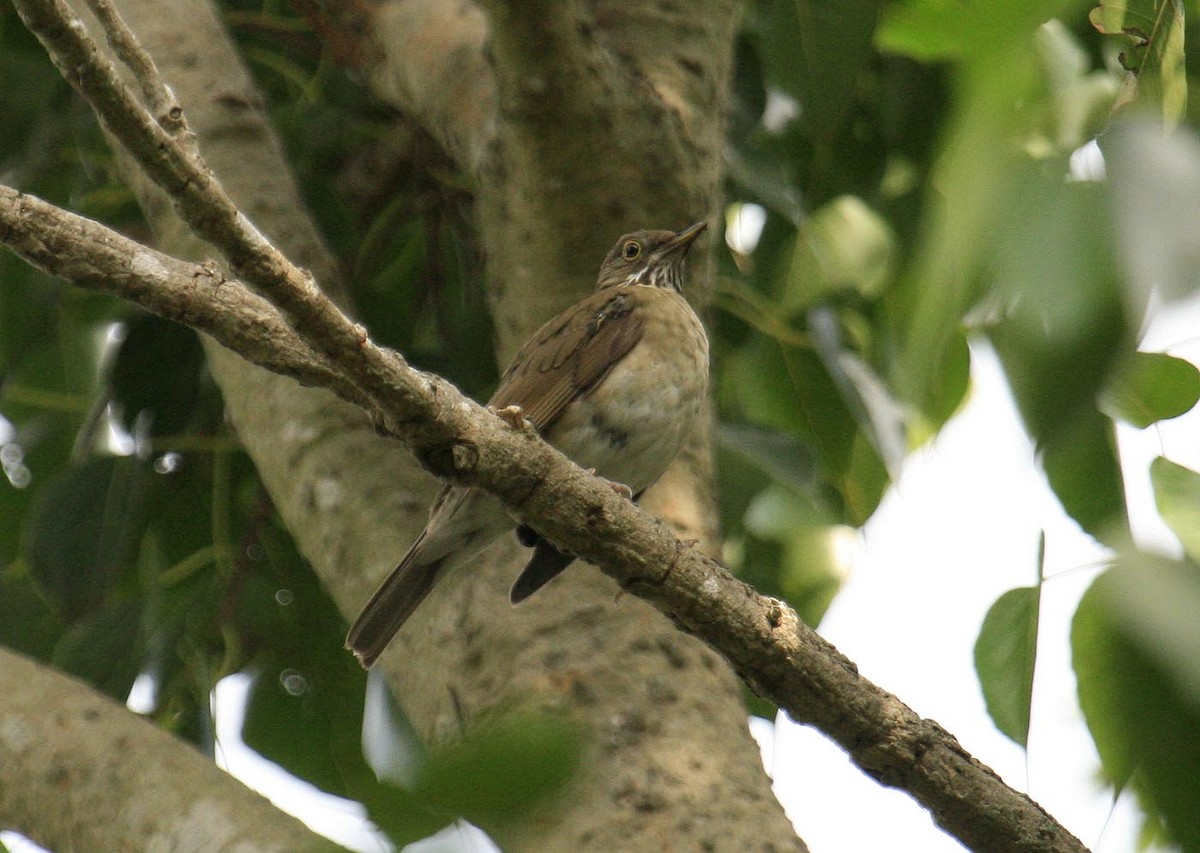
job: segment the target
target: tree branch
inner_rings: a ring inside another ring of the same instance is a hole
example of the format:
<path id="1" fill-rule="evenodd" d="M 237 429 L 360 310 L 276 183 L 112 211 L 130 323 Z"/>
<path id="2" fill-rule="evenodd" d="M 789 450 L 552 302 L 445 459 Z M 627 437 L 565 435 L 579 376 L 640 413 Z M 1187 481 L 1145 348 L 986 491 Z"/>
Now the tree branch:
<path id="1" fill-rule="evenodd" d="M 1027 797 L 1007 787 L 934 722 L 922 720 L 899 700 L 859 676 L 853 664 L 812 631 L 783 603 L 760 595 L 716 563 L 675 538 L 664 525 L 561 456 L 527 429 L 514 429 L 462 396 L 446 381 L 414 371 L 399 358 L 378 348 L 293 268 L 236 212 L 207 172 L 195 168 L 154 122 L 124 120 L 129 100 L 106 90 L 114 78 L 95 62 L 98 53 L 57 2 L 15 1 L 53 52 L 62 47 L 59 66 L 77 70 L 82 89 L 112 128 L 132 137 L 125 144 L 164 187 L 187 197 L 178 208 L 198 232 L 221 245 L 235 268 L 279 305 L 307 346 L 340 370 L 348 383 L 431 471 L 461 484 L 479 486 L 499 496 L 518 520 L 532 525 L 560 547 L 602 567 L 626 589 L 654 604 L 682 629 L 702 639 L 731 663 L 745 682 L 801 722 L 813 724 L 844 747 L 859 766 L 882 783 L 906 789 L 932 812 L 940 826 L 976 850 L 1079 851 L 1083 846 Z M 127 297 L 153 302 L 126 284 Z M 230 327 L 214 326 L 236 348 Z M 16 218 L 23 202 L 6 195 Z M 9 225 L 8 234 L 24 233 Z"/>
<path id="2" fill-rule="evenodd" d="M 0 826 L 24 828 L 39 843 L 54 850 L 128 850 L 131 838 L 141 839 L 141 849 L 194 850 L 199 837 L 207 849 L 292 853 L 341 850 L 215 766 L 211 759 L 151 723 L 81 683 L 0 647 L 0 759 L 7 780 L 0 787 Z M 53 737 L 45 737 L 46 717 L 52 718 Z"/>
<path id="3" fill-rule="evenodd" d="M 365 332 L 350 321 L 317 288 L 311 276 L 290 262 L 238 209 L 200 156 L 189 135 L 181 132 L 180 139 L 163 129 L 170 122 L 178 123 L 179 115 L 157 119 L 139 104 L 83 25 L 63 0 L 13 0 L 25 25 L 36 35 L 66 79 L 88 100 L 104 125 L 151 180 L 169 195 L 183 221 L 198 235 L 220 251 L 236 274 L 274 303 L 301 334 L 318 343 L 318 350 L 344 363 L 356 363 L 361 377 L 379 380 L 388 372 L 387 360 L 376 346 L 364 345 Z M 132 34 L 126 30 L 112 38 L 129 50 Z M 113 12 L 107 19 L 112 23 L 119 20 Z M 135 64 L 141 72 L 147 70 L 142 62 Z M 376 391 L 387 393 L 377 380 Z"/>
<path id="4" fill-rule="evenodd" d="M 371 6 L 371 20 L 361 26 L 368 43 L 362 67 L 376 93 L 386 101 L 402 106 L 430 132 L 469 177 L 477 174 L 484 158 L 490 130 L 495 124 L 495 84 L 484 50 L 487 34 L 486 19 L 475 3 L 440 0 L 384 0 Z"/>
<path id="5" fill-rule="evenodd" d="M 655 605 L 681 629 L 702 639 L 730 662 L 744 681 L 799 722 L 811 724 L 839 743 L 865 772 L 884 784 L 904 789 L 929 809 L 937 823 L 974 850 L 1080 851 L 1083 846 L 1026 796 L 1009 788 L 934 722 L 921 719 L 898 699 L 860 676 L 854 665 L 803 623 L 788 605 L 757 593 L 715 561 L 675 538 L 662 522 L 632 504 L 540 440 L 532 430 L 513 429 L 437 377 L 423 376 L 397 361 L 392 382 L 418 404 L 411 407 L 371 398 L 395 431 L 436 474 L 495 493 L 521 523 L 529 523 L 561 547 L 599 566 L 625 589 Z M 189 298 L 196 305 L 195 265 L 173 262 L 177 280 L 165 289 L 130 272 L 129 258 L 114 250 L 87 257 L 87 243 L 74 250 L 65 240 L 39 257 L 39 266 L 56 273 L 82 269 L 89 272 L 74 283 L 118 294 L 175 320 Z M 265 361 L 257 348 L 245 348 L 241 330 L 264 321 L 258 314 L 233 322 L 211 323 L 208 330 L 224 345 L 274 370 L 290 358 L 299 357 L 287 371 L 316 381 L 326 374 L 310 364 L 311 355 L 298 345 Z M 0 239 L 35 245 L 27 218 L 33 212 L 42 222 L 60 220 L 60 233 L 74 226 L 70 217 L 9 189 L 0 194 Z M 260 302 L 222 302 L 213 290 L 201 299 L 199 317 L 219 306 L 231 312 L 250 314 Z M 331 390 L 360 387 L 337 379 Z M 437 421 L 437 430 L 425 427 L 429 419 Z M 91 244 L 113 242 L 116 234 Z"/>
<path id="6" fill-rule="evenodd" d="M 289 327 L 276 307 L 235 280 L 228 279 L 214 264 L 185 262 L 157 251 L 89 219 L 61 209 L 36 197 L 0 184 L 0 241 L 36 268 L 85 288 L 131 301 L 164 318 L 179 322 L 206 333 L 249 360 L 307 385 L 328 387 L 358 405 L 369 405 L 366 397 Z"/>

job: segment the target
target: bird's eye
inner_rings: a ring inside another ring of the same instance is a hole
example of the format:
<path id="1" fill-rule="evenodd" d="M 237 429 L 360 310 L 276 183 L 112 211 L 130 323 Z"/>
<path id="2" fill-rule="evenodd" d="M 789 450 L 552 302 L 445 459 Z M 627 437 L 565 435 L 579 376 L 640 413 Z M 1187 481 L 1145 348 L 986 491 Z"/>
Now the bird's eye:
<path id="1" fill-rule="evenodd" d="M 631 261 L 636 259 L 640 256 L 642 249 L 641 245 L 637 241 L 631 240 L 625 243 L 622 248 L 622 255 L 625 260 Z"/>

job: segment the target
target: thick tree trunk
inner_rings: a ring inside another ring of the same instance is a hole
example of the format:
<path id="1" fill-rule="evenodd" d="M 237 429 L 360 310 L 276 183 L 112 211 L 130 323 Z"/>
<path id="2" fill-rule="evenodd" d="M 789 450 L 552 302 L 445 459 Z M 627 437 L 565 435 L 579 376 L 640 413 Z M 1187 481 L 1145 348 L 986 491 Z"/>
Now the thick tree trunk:
<path id="1" fill-rule="evenodd" d="M 210 758 L 80 682 L 0 647 L 0 751 L 4 766 L 4 784 L 0 784 L 0 827 L 18 827 L 40 844 L 56 851 L 179 850 L 253 850 L 262 853 L 331 853 L 337 848 L 216 767 Z"/>
<path id="2" fill-rule="evenodd" d="M 517 548 L 507 541 L 431 596 L 380 665 L 417 730 L 430 739 L 452 737 L 494 708 L 515 705 L 562 709 L 581 722 L 590 739 L 583 771 L 570 792 L 540 819 L 497 833 L 502 846 L 513 851 L 802 850 L 771 791 L 746 724 L 740 685 L 718 657 L 588 566 L 578 565 L 519 610 L 506 603 Z M 502 353 L 507 354 L 538 322 L 589 287 L 603 251 L 619 232 L 636 226 L 673 227 L 716 214 L 724 97 L 735 20 L 728 2 L 671 12 L 672 4 L 518 4 L 492 6 L 494 75 L 474 81 L 478 123 L 460 117 L 460 160 L 477 181 L 477 202 Z M 213 346 L 208 349 L 235 426 L 287 524 L 346 614 L 352 616 L 422 522 L 430 483 L 398 445 L 375 437 L 365 416 L 329 396 L 256 369 Z M 207 159 L 230 193 L 263 231 L 328 287 L 338 280 L 290 180 L 280 147 L 254 107 L 259 99 L 209 7 L 199 0 L 122 0 L 120 10 L 147 46 L 184 106 Z M 714 541 L 706 447 L 703 436 L 647 502 L 690 535 Z M 155 192 L 147 192 L 148 209 L 166 249 L 178 255 L 189 241 Z M 470 16 L 480 40 L 486 31 L 476 9 L 415 2 Z M 694 279 L 707 284 L 711 264 L 701 256 Z M 393 62 L 385 37 L 381 58 Z"/>
<path id="3" fill-rule="evenodd" d="M 618 234 L 635 227 L 677 227 L 718 214 L 723 120 L 736 11 L 732 3 L 489 3 L 490 30 L 480 10 L 457 3 L 401 0 L 382 4 L 372 28 L 378 48 L 368 72 L 380 92 L 421 119 L 477 180 L 477 198 L 501 354 L 509 355 L 538 323 L 591 289 L 599 259 Z M 739 687 L 723 663 L 637 600 L 616 598 L 616 586 L 582 565 L 514 613 L 502 599 L 513 569 L 506 561 L 445 605 L 428 609 L 400 639 L 401 651 L 384 662 L 407 687 L 402 702 L 424 725 L 454 730 L 458 706 L 486 711 L 501 693 L 586 711 L 598 727 L 586 783 L 574 805 L 508 839 L 515 850 L 658 849 L 793 849 L 800 846 L 771 796 L 745 725 Z M 714 542 L 707 436 L 702 434 L 645 503 L 687 535 Z M 690 297 L 704 299 L 712 274 L 708 255 L 693 262 Z M 423 50 L 388 50 L 393 45 L 421 45 Z"/>

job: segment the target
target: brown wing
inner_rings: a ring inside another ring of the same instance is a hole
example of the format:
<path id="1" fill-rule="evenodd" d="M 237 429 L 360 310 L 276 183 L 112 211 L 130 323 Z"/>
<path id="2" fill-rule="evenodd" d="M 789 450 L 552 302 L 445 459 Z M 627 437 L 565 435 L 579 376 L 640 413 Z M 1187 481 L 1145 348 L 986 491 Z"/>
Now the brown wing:
<path id="1" fill-rule="evenodd" d="M 629 352 L 642 336 L 643 321 L 636 288 L 618 287 L 595 293 L 542 326 L 520 350 L 503 376 L 489 404 L 497 409 L 516 404 L 538 430 L 542 431 L 556 419 L 570 402 L 595 387 L 616 363 Z"/>

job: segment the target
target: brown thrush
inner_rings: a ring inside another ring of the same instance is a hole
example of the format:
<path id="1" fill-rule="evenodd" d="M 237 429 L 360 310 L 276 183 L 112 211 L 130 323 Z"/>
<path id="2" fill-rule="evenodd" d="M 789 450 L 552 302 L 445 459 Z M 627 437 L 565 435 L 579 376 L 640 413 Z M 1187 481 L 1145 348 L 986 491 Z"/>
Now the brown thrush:
<path id="1" fill-rule="evenodd" d="M 488 405 L 496 410 L 516 405 L 546 440 L 575 462 L 638 496 L 660 477 L 692 431 L 708 387 L 708 340 L 699 320 L 682 295 L 685 255 L 707 223 L 700 222 L 680 232 L 640 231 L 621 237 L 600 266 L 596 291 L 538 329 L 515 356 Z M 498 499 L 478 489 L 448 485 L 437 496 L 427 526 L 365 606 L 348 633 L 346 644 L 369 668 L 442 575 L 474 558 L 484 547 L 515 524 Z M 509 593 L 513 604 L 526 598 L 566 568 L 573 560 L 524 526 L 517 531 L 523 544 L 534 546 L 534 554 Z"/>

